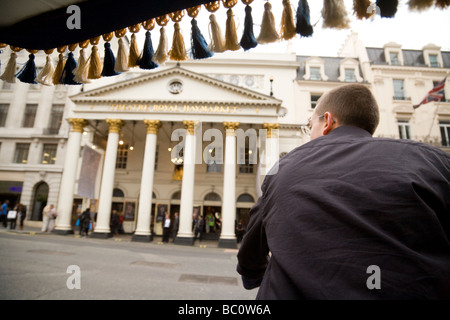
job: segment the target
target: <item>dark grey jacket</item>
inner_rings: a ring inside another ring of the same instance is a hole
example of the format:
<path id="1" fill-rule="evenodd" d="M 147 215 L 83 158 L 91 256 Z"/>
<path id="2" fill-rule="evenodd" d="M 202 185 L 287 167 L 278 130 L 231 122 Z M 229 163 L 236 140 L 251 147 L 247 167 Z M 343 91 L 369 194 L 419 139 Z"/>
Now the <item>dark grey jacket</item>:
<path id="1" fill-rule="evenodd" d="M 318 138 L 295 149 L 280 159 L 278 173 L 266 176 L 262 187 L 263 195 L 251 210 L 248 230 L 239 249 L 237 270 L 247 284 L 262 279 L 257 299 L 450 299 L 450 155 L 437 148 L 412 141 L 374 138 L 367 131 L 351 126 L 344 126 L 333 130 L 329 135 Z M 372 288 L 378 279 L 380 288 Z"/>

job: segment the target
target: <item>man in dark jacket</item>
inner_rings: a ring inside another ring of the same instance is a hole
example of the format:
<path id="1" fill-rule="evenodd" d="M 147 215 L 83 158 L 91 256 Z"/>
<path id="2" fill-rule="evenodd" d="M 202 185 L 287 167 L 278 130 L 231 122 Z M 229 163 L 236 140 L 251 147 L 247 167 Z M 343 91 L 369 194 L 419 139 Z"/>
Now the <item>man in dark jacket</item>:
<path id="1" fill-rule="evenodd" d="M 262 187 L 263 194 L 251 210 L 248 229 L 239 250 L 237 271 L 242 275 L 244 286 L 248 289 L 260 286 L 257 299 L 450 299 L 450 155 L 437 148 L 409 140 L 397 140 L 372 137 L 379 121 L 378 106 L 369 89 L 362 85 L 353 84 L 339 87 L 330 91 L 320 99 L 310 121 L 311 141 L 293 150 L 279 161 L 278 172 L 267 175 Z"/>

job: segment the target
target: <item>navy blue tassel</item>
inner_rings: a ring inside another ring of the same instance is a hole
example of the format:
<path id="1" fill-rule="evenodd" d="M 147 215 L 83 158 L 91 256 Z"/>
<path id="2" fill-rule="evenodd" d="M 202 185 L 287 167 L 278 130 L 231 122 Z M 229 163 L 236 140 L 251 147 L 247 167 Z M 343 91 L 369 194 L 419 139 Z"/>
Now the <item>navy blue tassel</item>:
<path id="1" fill-rule="evenodd" d="M 308 37 L 312 35 L 313 33 L 313 28 L 310 22 L 310 11 L 309 6 L 307 0 L 299 0 L 296 16 L 296 30 L 300 35 L 304 37 Z"/>
<path id="2" fill-rule="evenodd" d="M 393 18 L 397 12 L 398 0 L 377 0 L 376 3 L 376 7 L 377 5 L 380 9 L 380 16 L 384 18 Z"/>
<path id="3" fill-rule="evenodd" d="M 248 4 L 245 9 L 244 31 L 240 43 L 241 47 L 246 51 L 257 46 L 257 42 L 253 32 L 253 19 L 251 13 L 252 9 Z"/>
<path id="4" fill-rule="evenodd" d="M 209 58 L 213 56 L 213 53 L 208 49 L 208 45 L 201 32 L 197 24 L 197 22 L 195 18 L 194 17 L 191 21 L 192 28 L 191 29 L 191 46 L 192 54 L 194 59 L 200 59 Z"/>
<path id="5" fill-rule="evenodd" d="M 60 82 L 61 84 L 72 85 L 77 85 L 81 84 L 79 83 L 74 80 L 75 76 L 73 72 L 78 64 L 74 58 L 73 52 L 69 52 L 68 57 L 65 64 L 61 77 Z"/>
<path id="6" fill-rule="evenodd" d="M 137 66 L 138 64 L 141 69 L 153 69 L 158 67 L 158 64 L 153 61 L 154 50 L 153 48 L 150 31 L 146 31 L 145 35 L 145 39 L 143 51 L 140 57 L 137 62 Z"/>
<path id="7" fill-rule="evenodd" d="M 114 70 L 115 64 L 115 58 L 113 53 L 111 49 L 111 46 L 109 42 L 104 43 L 105 51 L 104 63 L 101 75 L 104 76 L 114 76 L 120 74 Z"/>
<path id="8" fill-rule="evenodd" d="M 21 82 L 33 84 L 38 84 L 35 80 L 36 76 L 37 76 L 35 63 L 35 55 L 31 53 L 29 56 L 29 59 L 25 65 L 16 75 L 16 76 Z"/>

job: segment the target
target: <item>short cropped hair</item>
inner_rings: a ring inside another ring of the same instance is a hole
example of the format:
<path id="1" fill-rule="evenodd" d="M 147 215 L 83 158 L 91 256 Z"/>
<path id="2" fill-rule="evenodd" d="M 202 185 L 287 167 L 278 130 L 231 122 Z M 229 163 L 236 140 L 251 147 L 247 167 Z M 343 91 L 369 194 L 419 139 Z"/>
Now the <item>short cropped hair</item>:
<path id="1" fill-rule="evenodd" d="M 379 123 L 379 109 L 375 98 L 369 89 L 365 85 L 359 84 L 346 84 L 333 89 L 323 95 L 318 101 L 315 113 L 319 115 L 329 112 L 338 119 L 339 125 L 349 125 L 361 128 L 373 135 Z"/>

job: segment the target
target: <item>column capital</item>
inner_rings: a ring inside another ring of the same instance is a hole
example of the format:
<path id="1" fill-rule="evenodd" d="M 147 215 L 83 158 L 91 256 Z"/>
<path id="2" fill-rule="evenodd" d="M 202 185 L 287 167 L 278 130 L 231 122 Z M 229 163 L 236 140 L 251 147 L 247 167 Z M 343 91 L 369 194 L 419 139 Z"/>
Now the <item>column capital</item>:
<path id="1" fill-rule="evenodd" d="M 107 119 L 105 120 L 109 126 L 109 133 L 119 133 L 121 129 L 124 124 L 124 122 L 120 119 Z"/>
<path id="2" fill-rule="evenodd" d="M 83 132 L 84 127 L 88 124 L 88 121 L 84 120 L 86 119 L 78 118 L 69 118 L 68 121 L 71 125 L 72 127 L 71 131 L 74 132 Z"/>
<path id="3" fill-rule="evenodd" d="M 223 122 L 224 128 L 227 130 L 231 130 L 236 131 L 240 124 L 239 122 Z"/>
<path id="4" fill-rule="evenodd" d="M 267 138 L 271 138 L 272 136 L 272 130 L 278 130 L 280 126 L 280 124 L 278 123 L 264 123 L 263 126 L 263 128 L 267 130 Z"/>
<path id="5" fill-rule="evenodd" d="M 188 132 L 188 134 L 193 135 L 194 135 L 195 130 L 197 123 L 197 121 L 188 121 L 184 120 L 183 123 Z"/>
<path id="6" fill-rule="evenodd" d="M 143 120 L 145 125 L 146 125 L 147 129 L 147 134 L 154 134 L 156 135 L 158 133 L 159 129 L 161 126 L 161 121 L 159 120 Z"/>

